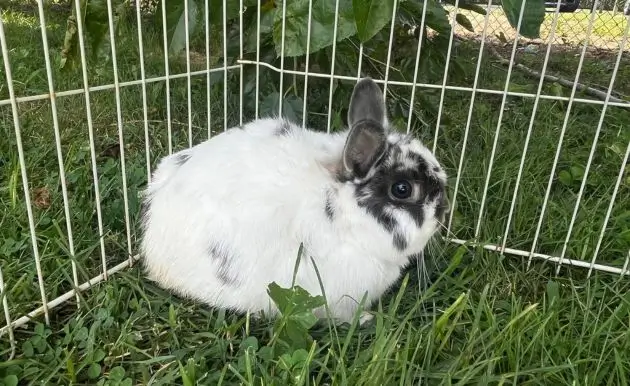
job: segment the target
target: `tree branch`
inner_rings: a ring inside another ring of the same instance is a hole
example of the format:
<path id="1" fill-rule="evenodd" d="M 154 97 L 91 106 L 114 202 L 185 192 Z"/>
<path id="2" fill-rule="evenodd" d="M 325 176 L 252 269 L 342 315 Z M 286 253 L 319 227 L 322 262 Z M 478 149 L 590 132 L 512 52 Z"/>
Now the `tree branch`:
<path id="1" fill-rule="evenodd" d="M 601 100 L 606 101 L 607 93 L 593 88 L 580 83 L 577 83 L 576 89 L 584 92 Z M 545 74 L 544 79 L 548 81 L 557 83 L 565 87 L 570 88 L 574 87 L 574 82 L 565 79 L 554 75 Z M 542 77 L 541 73 L 530 68 L 522 64 L 514 62 L 513 66 L 523 72 L 538 79 Z M 494 47 L 489 47 L 490 52 L 504 65 L 509 65 L 510 61 L 502 56 Z M 611 95 L 609 98 L 609 102 L 620 103 L 626 103 L 630 104 L 629 102 Z"/>

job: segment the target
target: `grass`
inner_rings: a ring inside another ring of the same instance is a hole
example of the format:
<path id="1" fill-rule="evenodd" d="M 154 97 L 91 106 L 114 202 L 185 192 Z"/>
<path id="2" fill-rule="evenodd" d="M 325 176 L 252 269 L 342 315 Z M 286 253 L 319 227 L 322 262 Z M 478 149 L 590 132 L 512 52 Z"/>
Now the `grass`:
<path id="1" fill-rule="evenodd" d="M 123 271 L 81 295 L 80 310 L 73 299 L 53 311 L 50 326 L 44 326 L 42 317 L 15 332 L 18 344 L 15 358 L 0 363 L 0 382 L 7 384 L 319 384 L 627 384 L 630 367 L 630 282 L 625 278 L 597 272 L 587 279 L 584 270 L 564 266 L 556 277 L 554 264 L 535 259 L 527 270 L 527 260 L 469 247 L 438 244 L 427 257 L 431 282 L 419 282 L 421 267 L 411 267 L 405 280 L 382 300 L 374 325 L 332 327 L 324 323 L 296 333 L 305 342 L 292 345 L 279 338 L 291 332 L 288 327 L 209 309 L 169 294 L 144 279 L 138 267 Z M 129 194 L 130 240 L 126 233 L 115 94 L 111 89 L 90 93 L 107 263 L 110 267 L 127 259 L 127 241 L 136 246 L 139 193 L 147 178 L 141 86 L 120 88 L 126 175 Z M 48 300 L 72 289 L 71 264 L 49 101 L 24 102 L 18 105 L 42 269 Z M 14 319 L 42 304 L 32 254 L 10 106 L 0 106 L 0 153 L 0 254 L 11 315 Z M 102 252 L 98 231 L 84 95 L 57 98 L 62 148 L 70 202 L 70 220 L 80 283 L 100 273 Z M 566 256 L 590 262 L 630 135 L 629 109 L 608 107 Z M 541 253 L 560 254 L 602 109 L 602 106 L 576 102 L 571 111 L 537 247 Z M 532 244 L 559 135 L 568 106 L 564 101 L 540 100 L 506 245 L 528 251 Z M 501 243 L 506 225 L 517 173 L 533 105 L 532 98 L 507 97 L 479 239 L 485 242 Z M 470 239 L 474 234 L 502 99 L 500 95 L 479 93 L 475 99 L 452 231 L 461 239 Z M 173 149 L 187 147 L 190 127 L 195 144 L 208 136 L 208 119 L 216 132 L 224 128 L 222 71 L 211 77 L 212 87 L 207 95 L 205 76 L 192 78 L 192 123 L 189 127 L 186 77 L 170 81 Z M 21 96 L 48 92 L 37 17 L 5 8 L 3 13 L 16 91 Z M 446 91 L 436 154 L 454 180 L 461 154 L 471 92 Z M 626 263 L 630 242 L 630 187 L 626 172 L 596 261 L 620 268 Z M 147 83 L 148 127 L 151 168 L 168 149 L 164 82 Z M 123 26 L 126 38 L 117 42 L 120 82 L 138 79 L 139 67 L 135 29 Z M 587 56 L 580 81 L 589 84 L 608 85 L 614 56 Z M 463 43 L 458 49 L 462 72 L 448 81 L 450 85 L 472 86 L 477 52 L 475 43 Z M 146 77 L 162 76 L 164 69 L 159 37 L 145 30 Z M 506 69 L 484 54 L 479 87 L 501 91 L 505 85 Z M 327 102 L 328 80 L 310 79 L 309 124 L 321 126 L 323 110 L 314 98 Z M 64 14 L 49 12 L 47 22 L 51 61 L 58 64 L 65 22 Z M 558 51 L 550 58 L 549 71 L 571 79 L 579 61 L 570 51 Z M 88 72 L 91 86 L 113 83 L 110 61 L 91 59 Z M 81 71 L 54 71 L 57 91 L 82 87 Z M 535 93 L 538 82 L 514 71 L 510 84 L 511 91 Z M 624 57 L 614 90 L 623 95 L 630 94 L 630 66 Z M 227 95 L 227 126 L 238 123 L 238 93 Z M 538 55 L 519 54 L 518 60 L 538 70 L 542 64 Z M 435 125 L 413 128 L 432 145 Z M 547 83 L 542 93 L 567 96 L 569 91 Z M 185 72 L 185 61 L 171 59 L 171 73 Z M 8 359 L 10 346 L 4 334 L 0 343 L 1 354 Z M 274 102 L 262 97 L 260 113 L 270 112 Z M 392 94 L 404 94 L 403 87 L 389 86 Z M 8 97 L 6 87 L 0 83 L 0 100 Z M 251 117 L 251 100 L 246 100 L 245 117 Z M 246 77 L 256 70 L 245 66 Z"/>
<path id="2" fill-rule="evenodd" d="M 610 11 L 601 11 L 596 13 L 589 43 L 592 47 L 616 49 L 624 33 L 627 23 L 627 19 L 622 12 L 614 13 Z M 571 13 L 559 13 L 554 40 L 554 44 L 572 45 L 576 46 L 581 45 L 588 36 L 588 29 L 591 13 L 588 9 L 579 9 Z M 487 33 L 489 38 L 502 34 L 510 41 L 515 37 L 514 29 L 510 25 L 506 16 L 501 7 L 496 7 L 490 13 Z M 484 28 L 484 16 L 468 10 L 460 10 L 459 12 L 466 16 L 471 22 L 476 35 L 480 36 Z M 550 35 L 554 16 L 553 9 L 550 8 L 540 28 L 540 38 L 535 40 L 546 41 Z M 474 34 L 459 26 L 457 32 L 463 34 Z M 453 6 L 446 7 L 452 10 Z"/>

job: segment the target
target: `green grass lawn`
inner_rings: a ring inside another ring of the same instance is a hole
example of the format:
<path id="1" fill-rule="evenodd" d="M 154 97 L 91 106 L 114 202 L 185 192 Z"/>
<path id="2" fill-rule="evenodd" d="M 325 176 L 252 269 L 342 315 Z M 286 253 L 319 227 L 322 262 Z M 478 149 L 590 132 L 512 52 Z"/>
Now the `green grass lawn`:
<path id="1" fill-rule="evenodd" d="M 375 323 L 364 327 L 317 325 L 308 331 L 291 329 L 291 314 L 279 325 L 209 309 L 171 295 L 145 280 L 137 267 L 123 271 L 81 295 L 80 310 L 74 298 L 52 311 L 50 327 L 43 324 L 43 317 L 15 331 L 18 347 L 12 360 L 7 335 L 0 337 L 0 384 L 209 384 L 474 384 L 625 385 L 630 377 L 630 280 L 597 271 L 587 279 L 586 270 L 564 266 L 556 277 L 554 264 L 536 259 L 527 270 L 527 259 L 438 242 L 429 250 L 425 267 L 411 267 L 405 280 L 378 304 Z M 71 264 L 49 101 L 21 102 L 18 107 L 46 293 L 49 301 L 72 288 Z M 33 259 L 10 105 L 0 107 L 0 177 L 0 257 L 12 319 L 42 305 Z M 79 283 L 101 273 L 101 258 L 84 95 L 58 97 L 57 103 Z M 591 261 L 630 134 L 630 111 L 626 108 L 608 107 L 565 257 Z M 561 252 L 603 106 L 576 102 L 571 111 L 536 251 L 556 255 Z M 90 93 L 107 263 L 110 268 L 128 258 L 115 93 L 110 89 Z M 540 100 L 506 246 L 529 251 L 536 230 L 556 148 L 568 104 L 564 101 Z M 502 243 L 533 103 L 532 98 L 507 97 L 479 238 L 481 242 Z M 188 121 L 187 78 L 170 80 L 172 144 L 174 151 L 188 146 L 190 128 L 194 144 L 208 137 L 208 119 L 214 134 L 224 129 L 224 112 L 228 126 L 239 123 L 238 70 L 231 71 L 225 112 L 222 72 L 213 73 L 209 96 L 205 75 L 191 78 L 191 125 Z M 502 100 L 501 95 L 478 93 L 475 99 L 452 231 L 460 239 L 473 238 Z M 48 93 L 38 18 L 3 7 L 2 14 L 8 41 L 15 89 L 19 97 Z M 147 161 L 141 85 L 121 87 L 120 95 L 132 246 L 136 252 L 139 193 L 147 181 Z M 446 91 L 436 151 L 455 183 L 470 101 L 470 92 Z M 624 267 L 630 246 L 630 183 L 626 169 L 596 262 L 619 268 Z M 169 151 L 165 82 L 147 83 L 148 129 L 151 167 Z M 65 14 L 49 12 L 47 30 L 57 92 L 83 87 L 80 69 L 57 70 L 65 27 Z M 120 82 L 140 79 L 136 29 L 121 25 L 124 38 L 116 43 Z M 325 129 L 329 79 L 309 78 L 308 123 Z M 608 86 L 615 58 L 613 54 L 586 57 L 580 81 L 589 85 Z M 456 50 L 462 67 L 448 85 L 472 86 L 479 47 L 463 42 Z M 147 78 L 165 75 L 160 37 L 145 29 L 145 63 Z M 503 90 L 507 69 L 485 53 L 480 73 L 479 88 Z M 548 71 L 572 79 L 579 59 L 573 52 L 558 51 L 551 57 Z M 110 59 L 90 58 L 88 76 L 91 86 L 113 83 Z M 515 70 L 509 90 L 535 94 L 538 82 Z M 620 66 L 614 91 L 630 96 L 630 64 L 626 56 Z M 430 128 L 414 121 L 414 130 L 432 146 L 436 122 L 429 119 Z M 191 70 L 205 69 L 203 39 L 190 42 L 197 53 Z M 520 54 L 518 60 L 537 70 L 542 66 L 541 55 Z M 569 96 L 570 90 L 546 83 L 543 94 Z M 170 74 L 185 73 L 186 63 L 181 59 L 170 59 Z M 260 97 L 260 114 L 273 112 L 274 98 Z M 244 119 L 252 118 L 254 101 L 245 98 Z M 392 95 L 407 95 L 404 86 L 389 86 Z M 438 102 L 440 93 L 419 89 L 428 98 Z M 8 98 L 6 83 L 0 83 L 0 100 Z M 244 75 L 251 79 L 255 66 L 245 66 Z M 407 124 L 401 112 L 393 120 Z M 357 75 L 340 69 L 341 75 Z M 341 125 L 336 116 L 333 129 Z"/>
<path id="2" fill-rule="evenodd" d="M 589 44 L 597 47 L 615 49 L 622 37 L 628 21 L 621 11 L 615 14 L 611 11 L 600 11 L 595 15 Z M 562 44 L 581 45 L 588 34 L 591 12 L 587 9 L 579 9 L 574 12 L 568 13 L 559 13 L 554 40 L 555 44 Z M 502 33 L 511 40 L 515 36 L 514 31 L 501 7 L 497 7 L 490 12 L 487 31 L 489 38 Z M 469 18 L 476 33 L 481 36 L 484 26 L 484 16 L 468 10 L 461 10 L 458 12 Z M 554 15 L 553 8 L 548 8 L 549 12 L 546 15 L 540 29 L 540 39 L 544 40 L 548 39 L 552 29 Z M 457 32 L 468 34 L 464 27 L 459 27 Z M 446 8 L 452 10 L 453 5 Z"/>

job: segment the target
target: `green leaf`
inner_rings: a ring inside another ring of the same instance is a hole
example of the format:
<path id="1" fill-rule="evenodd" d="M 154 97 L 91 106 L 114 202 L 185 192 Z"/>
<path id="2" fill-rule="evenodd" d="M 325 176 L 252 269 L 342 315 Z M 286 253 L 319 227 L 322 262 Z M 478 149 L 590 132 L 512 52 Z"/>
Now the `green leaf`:
<path id="1" fill-rule="evenodd" d="M 279 286 L 276 282 L 273 282 L 268 285 L 268 289 L 267 291 L 270 297 L 278 307 L 281 311 L 287 309 L 290 303 L 290 289 L 283 288 Z"/>
<path id="2" fill-rule="evenodd" d="M 92 363 L 89 367 L 87 371 L 87 374 L 88 378 L 93 379 L 95 379 L 100 376 L 101 372 L 101 366 L 97 363 Z"/>
<path id="3" fill-rule="evenodd" d="M 132 386 L 133 384 L 133 382 L 131 378 L 125 378 L 124 380 L 120 382 L 119 386 Z"/>
<path id="4" fill-rule="evenodd" d="M 168 54 L 175 55 L 185 48 L 185 39 L 186 35 L 185 24 L 185 5 L 184 0 L 168 0 L 166 3 L 166 32 L 168 43 Z M 204 0 L 188 0 L 189 34 L 189 39 L 193 38 L 199 24 L 199 15 L 205 4 Z M 208 7 L 208 15 L 209 23 L 213 25 L 223 25 L 223 0 L 210 0 Z M 226 21 L 229 21 L 239 16 L 239 7 L 240 5 L 238 1 L 227 1 Z M 162 2 L 167 0 L 161 0 L 156 4 L 158 11 L 154 20 L 159 31 L 162 35 L 163 21 Z M 222 36 L 219 36 L 219 40 L 222 41 Z M 205 14 L 203 14 L 204 18 L 205 24 Z"/>
<path id="5" fill-rule="evenodd" d="M 546 291 L 549 303 L 551 304 L 556 300 L 558 299 L 559 295 L 559 287 L 558 282 L 551 280 L 547 282 Z"/>
<path id="6" fill-rule="evenodd" d="M 18 384 L 18 377 L 15 375 L 8 375 L 4 377 L 3 380 L 4 385 L 9 386 L 17 386 Z"/>
<path id="7" fill-rule="evenodd" d="M 39 322 L 36 326 L 35 324 L 34 330 L 35 334 L 39 336 L 43 336 L 44 334 L 44 325 L 40 323 Z"/>
<path id="8" fill-rule="evenodd" d="M 223 27 L 223 0 L 209 0 L 209 20 L 211 24 L 216 24 Z M 230 21 L 239 17 L 240 7 L 239 1 L 233 1 L 227 0 L 226 21 Z M 198 2 L 197 6 L 205 7 L 205 0 L 194 0 Z M 248 7 L 247 1 L 244 2 L 244 7 Z M 182 1 L 184 0 L 177 0 Z"/>
<path id="9" fill-rule="evenodd" d="M 109 374 L 109 378 L 112 380 L 121 380 L 124 378 L 125 374 L 125 369 L 121 366 L 116 366 L 111 369 Z"/>
<path id="10" fill-rule="evenodd" d="M 456 21 L 470 32 L 474 32 L 474 28 L 472 24 L 468 18 L 464 15 L 460 13 L 459 12 L 456 16 Z"/>
<path id="11" fill-rule="evenodd" d="M 581 181 L 583 178 L 585 171 L 584 167 L 577 165 L 575 165 L 570 167 L 570 172 L 574 180 Z"/>
<path id="12" fill-rule="evenodd" d="M 268 294 L 278 307 L 282 314 L 291 317 L 302 326 L 306 326 L 312 321 L 305 314 L 311 314 L 311 311 L 326 304 L 323 296 L 312 296 L 304 289 L 297 285 L 290 288 L 282 288 L 277 283 L 273 282 L 268 285 Z"/>
<path id="13" fill-rule="evenodd" d="M 559 172 L 558 177 L 559 181 L 564 185 L 569 186 L 572 184 L 573 180 L 573 179 L 570 172 L 566 170 L 563 170 Z"/>
<path id="14" fill-rule="evenodd" d="M 94 57 L 95 59 L 101 47 L 103 41 L 108 37 L 107 34 L 109 29 L 108 18 L 107 4 L 106 0 L 86 0 L 88 5 L 84 6 L 85 10 L 84 28 L 87 32 L 93 59 Z"/>
<path id="15" fill-rule="evenodd" d="M 526 38 L 540 38 L 540 28 L 545 16 L 545 5 L 544 0 L 502 0 L 502 7 L 511 26 L 516 29 L 523 1 L 527 1 L 526 2 L 523 12 L 524 12 L 519 33 Z"/>
<path id="16" fill-rule="evenodd" d="M 279 11 L 275 8 L 269 11 L 265 11 L 261 10 L 260 23 L 260 43 L 262 47 L 266 39 L 272 36 L 268 36 L 272 31 L 275 15 Z M 258 33 L 256 25 L 253 25 L 249 28 L 245 29 L 244 34 L 244 52 L 248 53 L 257 51 L 257 43 Z"/>
<path id="17" fill-rule="evenodd" d="M 465 3 L 463 4 L 459 4 L 459 8 L 472 11 L 479 14 L 484 15 L 488 14 L 487 13 L 486 8 L 483 7 L 477 4 L 471 3 Z"/>
<path id="18" fill-rule="evenodd" d="M 306 329 L 292 321 L 288 321 L 285 325 L 281 335 L 280 335 L 284 342 L 288 343 L 291 348 L 295 349 L 308 347 L 309 344 L 312 340 Z"/>
<path id="19" fill-rule="evenodd" d="M 306 312 L 306 311 L 310 311 L 322 306 L 325 305 L 325 301 L 323 297 L 319 295 L 313 296 L 300 286 L 295 286 L 293 290 L 294 292 L 294 298 L 298 306 L 294 309 Z"/>
<path id="20" fill-rule="evenodd" d="M 393 0 L 352 0 L 352 2 L 358 37 L 363 43 L 369 40 L 391 21 L 394 2 Z"/>
<path id="21" fill-rule="evenodd" d="M 38 353 L 43 353 L 46 351 L 47 345 L 46 340 L 40 336 L 38 335 L 39 336 L 34 336 L 31 338 L 31 342 Z"/>
<path id="22" fill-rule="evenodd" d="M 286 7 L 284 52 L 282 49 L 282 8 L 278 8 L 275 14 L 273 30 L 273 39 L 278 57 L 283 52 L 285 57 L 292 57 L 304 55 L 307 51 L 308 13 L 309 9 L 309 0 L 296 0 L 289 3 Z M 335 19 L 335 0 L 312 0 L 311 37 L 309 53 L 313 53 L 333 44 L 333 39 Z M 339 0 L 339 11 L 337 23 L 337 33 L 336 40 L 340 41 L 356 34 L 356 28 L 351 0 Z"/>
<path id="23" fill-rule="evenodd" d="M 317 322 L 317 317 L 310 311 L 302 311 L 304 312 L 295 313 L 290 316 L 290 319 L 296 323 L 300 326 L 305 330 L 307 330 L 314 326 Z"/>
<path id="24" fill-rule="evenodd" d="M 259 349 L 259 350 L 257 354 L 257 357 L 265 362 L 271 362 L 274 358 L 274 351 L 273 347 L 268 346 L 264 346 Z"/>
<path id="25" fill-rule="evenodd" d="M 97 312 L 96 319 L 100 321 L 103 321 L 107 319 L 110 315 L 110 313 L 108 309 L 104 308 L 100 308 Z"/>
<path id="26" fill-rule="evenodd" d="M 27 341 L 23 343 L 22 347 L 22 351 L 25 357 L 32 357 L 34 354 L 34 348 L 31 342 L 29 341 Z"/>
<path id="27" fill-rule="evenodd" d="M 451 26 L 448 17 L 448 13 L 443 6 L 434 0 L 426 0 L 426 2 L 421 3 L 418 1 L 405 1 L 400 4 L 401 9 L 413 16 L 417 23 L 420 24 L 424 5 L 428 6 L 427 7 L 425 18 L 425 26 L 434 30 L 441 34 L 449 34 Z"/>
<path id="28" fill-rule="evenodd" d="M 254 349 L 252 350 L 254 351 L 258 351 L 258 342 L 257 338 L 253 336 L 249 336 L 241 342 L 240 347 L 241 350 L 246 351 L 250 348 Z"/>
<path id="29" fill-rule="evenodd" d="M 76 341 L 81 342 L 87 340 L 87 339 L 89 335 L 89 331 L 87 327 L 83 327 L 78 330 L 77 331 L 74 338 L 75 340 Z"/>
<path id="30" fill-rule="evenodd" d="M 77 19 L 77 10 L 73 3 L 72 11 L 66 22 L 66 28 L 59 66 L 62 70 L 70 67 L 74 67 L 79 60 L 78 30 L 77 25 L 79 18 L 82 22 L 86 37 L 86 44 L 91 53 L 91 58 L 96 58 L 103 42 L 106 38 L 109 27 L 107 7 L 106 0 L 80 0 L 81 13 Z M 114 20 L 114 26 L 117 22 Z"/>
<path id="31" fill-rule="evenodd" d="M 292 367 L 292 360 L 293 360 L 290 354 L 289 353 L 285 353 L 281 355 L 279 359 L 278 364 L 280 368 L 286 371 L 290 371 Z"/>
<path id="32" fill-rule="evenodd" d="M 486 15 L 486 8 L 474 3 L 459 1 L 458 4 L 458 8 L 460 9 L 469 10 L 477 13 L 482 15 Z M 445 0 L 444 2 L 451 5 L 455 5 L 455 0 Z"/>
<path id="33" fill-rule="evenodd" d="M 307 350 L 301 349 L 297 349 L 292 355 L 292 360 L 294 364 L 302 364 L 306 362 L 308 358 L 309 354 Z"/>
<path id="34" fill-rule="evenodd" d="M 186 21 L 185 4 L 184 0 L 180 1 L 175 1 L 171 0 L 166 3 L 167 13 L 167 26 L 168 48 L 169 54 L 175 55 L 185 48 L 185 43 L 187 32 L 190 37 L 194 33 L 197 25 L 197 18 L 198 10 L 196 2 L 192 0 L 188 0 L 188 32 L 186 29 Z"/>
<path id="35" fill-rule="evenodd" d="M 302 117 L 303 107 L 303 99 L 294 95 L 293 93 L 283 99 L 283 103 L 281 116 L 293 122 L 300 122 Z M 265 114 L 277 114 L 279 109 L 279 102 L 280 94 L 277 92 L 272 92 L 261 101 L 261 112 Z"/>
<path id="36" fill-rule="evenodd" d="M 72 13 L 68 17 L 66 21 L 66 28 L 62 50 L 61 49 L 59 68 L 62 70 L 72 66 L 78 56 L 79 48 L 77 42 L 77 37 L 78 31 L 76 13 L 76 7 L 73 7 Z M 83 5 L 81 9 L 86 9 Z"/>

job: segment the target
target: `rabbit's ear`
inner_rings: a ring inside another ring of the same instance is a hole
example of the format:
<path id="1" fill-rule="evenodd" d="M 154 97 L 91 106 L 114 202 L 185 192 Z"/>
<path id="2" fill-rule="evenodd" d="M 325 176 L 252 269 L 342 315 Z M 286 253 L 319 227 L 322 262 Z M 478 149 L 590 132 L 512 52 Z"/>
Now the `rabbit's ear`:
<path id="1" fill-rule="evenodd" d="M 387 148 L 387 140 L 382 126 L 372 121 L 364 120 L 354 125 L 350 131 L 346 140 L 343 152 L 343 166 L 346 173 L 349 173 L 358 178 L 362 178 L 366 177 L 372 167 L 381 159 Z"/>
<path id="2" fill-rule="evenodd" d="M 387 120 L 384 101 L 382 92 L 379 86 L 370 78 L 368 77 L 362 79 L 355 85 L 349 106 L 348 117 L 348 126 L 352 128 L 358 122 L 366 120 L 373 121 L 384 127 L 387 126 Z"/>
<path id="3" fill-rule="evenodd" d="M 383 97 L 380 88 L 370 77 L 360 80 L 355 86 L 350 103 L 348 115 L 348 123 L 351 129 L 347 137 L 343 153 L 343 166 L 345 172 L 359 178 L 364 178 L 375 164 L 381 159 L 387 148 L 387 142 L 385 130 L 386 120 Z"/>

